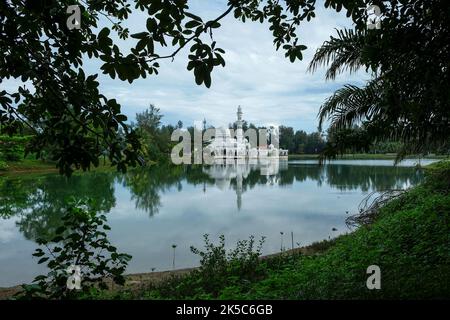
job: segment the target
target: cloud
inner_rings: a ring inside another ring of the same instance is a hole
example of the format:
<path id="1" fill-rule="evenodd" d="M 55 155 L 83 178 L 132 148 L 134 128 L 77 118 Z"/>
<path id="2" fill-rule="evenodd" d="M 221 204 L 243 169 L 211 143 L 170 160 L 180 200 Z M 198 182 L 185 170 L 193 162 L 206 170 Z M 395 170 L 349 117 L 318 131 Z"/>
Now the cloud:
<path id="1" fill-rule="evenodd" d="M 5 220 L 3 220 L 0 224 L 0 243 L 8 243 L 18 237 L 18 235 L 16 231 L 16 223 L 18 219 L 14 216 L 13 218 Z"/>

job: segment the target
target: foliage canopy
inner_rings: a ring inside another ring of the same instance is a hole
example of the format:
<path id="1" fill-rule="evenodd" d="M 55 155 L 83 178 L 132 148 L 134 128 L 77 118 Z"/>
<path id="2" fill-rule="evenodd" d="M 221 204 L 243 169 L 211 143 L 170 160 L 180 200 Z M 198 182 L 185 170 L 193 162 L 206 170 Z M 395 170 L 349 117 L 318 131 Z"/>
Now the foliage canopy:
<path id="1" fill-rule="evenodd" d="M 9 134 L 17 133 L 26 125 L 36 134 L 26 150 L 39 156 L 42 149 L 49 148 L 53 149 L 53 157 L 62 173 L 70 175 L 74 168 L 88 169 L 92 165 L 97 165 L 100 154 L 108 154 L 112 164 L 124 172 L 127 165 L 135 165 L 140 162 L 139 156 L 140 144 L 136 132 L 127 125 L 127 117 L 121 113 L 121 107 L 115 99 L 110 99 L 100 92 L 97 74 L 87 75 L 83 68 L 86 59 L 99 59 L 102 63 L 100 70 L 111 77 L 130 82 L 158 73 L 159 59 L 172 59 L 185 47 L 189 47 L 187 70 L 193 71 L 196 83 L 211 87 L 211 71 L 218 66 L 225 66 L 224 52 L 213 39 L 213 32 L 221 26 L 219 20 L 232 13 L 237 20 L 268 21 L 277 49 L 282 48 L 291 61 L 302 58 L 302 51 L 307 48 L 298 42 L 296 30 L 300 22 L 314 17 L 314 0 L 296 1 L 287 1 L 282 5 L 278 1 L 244 0 L 229 0 L 225 11 L 212 20 L 206 21 L 190 11 L 187 0 L 162 1 L 132 0 L 66 0 L 62 1 L 46 0 L 26 1 L 25 0 L 0 1 L 0 49 L 3 54 L 0 60 L 0 79 L 14 78 L 23 81 L 15 91 L 0 91 L 0 121 L 2 131 Z M 132 10 L 144 12 L 149 15 L 141 32 L 130 34 L 129 29 L 123 25 L 131 16 Z M 69 5 L 78 5 L 81 12 L 80 29 L 69 30 L 66 24 L 68 17 L 66 10 Z M 129 52 L 123 52 L 110 32 L 115 31 L 120 39 L 134 41 L 134 45 Z M 168 45 L 173 51 L 169 55 L 161 54 Z M 111 24 L 100 29 L 100 18 Z M 123 129 L 123 134 L 119 134 L 119 128 Z M 31 83 L 31 89 L 24 84 Z"/>

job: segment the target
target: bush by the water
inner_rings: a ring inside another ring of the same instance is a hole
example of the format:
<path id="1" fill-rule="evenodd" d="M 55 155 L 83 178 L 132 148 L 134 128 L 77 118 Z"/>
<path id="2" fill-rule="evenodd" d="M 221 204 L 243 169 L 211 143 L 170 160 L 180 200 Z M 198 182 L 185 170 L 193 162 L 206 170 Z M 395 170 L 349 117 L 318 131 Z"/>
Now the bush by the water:
<path id="1" fill-rule="evenodd" d="M 0 160 L 0 171 L 7 170 L 9 167 L 5 161 Z"/>
<path id="2" fill-rule="evenodd" d="M 159 298 L 161 295 L 175 299 L 187 296 L 200 299 L 217 298 L 220 293 L 224 288 L 239 283 L 250 283 L 263 278 L 265 271 L 259 258 L 265 238 L 261 238 L 256 245 L 254 236 L 250 236 L 248 240 L 241 240 L 237 242 L 236 248 L 228 252 L 225 248 L 225 238 L 222 234 L 219 238 L 219 245 L 214 245 L 210 240 L 207 234 L 204 237 L 205 246 L 203 251 L 195 247 L 191 247 L 192 252 L 200 257 L 200 267 L 185 277 L 181 278 L 174 277 L 169 280 L 162 286 L 155 287 L 156 292 L 150 291 L 146 298 L 151 298 L 154 293 L 159 292 L 152 298 Z"/>
<path id="3" fill-rule="evenodd" d="M 0 135 L 0 160 L 9 161 L 17 161 L 24 157 L 26 144 L 31 140 L 31 136 L 12 136 Z"/>
<path id="4" fill-rule="evenodd" d="M 106 216 L 90 209 L 93 205 L 91 200 L 76 201 L 72 200 L 62 217 L 62 223 L 56 230 L 55 235 L 51 240 L 45 239 L 37 239 L 38 243 L 41 247 L 34 252 L 33 256 L 39 259 L 38 264 L 46 264 L 49 270 L 48 274 L 37 276 L 31 285 L 22 285 L 23 290 L 16 295 L 20 298 L 48 298 L 53 299 L 76 298 L 89 298 L 108 288 L 108 284 L 113 282 L 122 285 L 125 281 L 123 274 L 130 259 L 130 255 L 117 252 L 117 248 L 109 243 L 106 232 L 111 229 L 106 223 Z M 81 281 L 75 286 L 77 278 Z"/>

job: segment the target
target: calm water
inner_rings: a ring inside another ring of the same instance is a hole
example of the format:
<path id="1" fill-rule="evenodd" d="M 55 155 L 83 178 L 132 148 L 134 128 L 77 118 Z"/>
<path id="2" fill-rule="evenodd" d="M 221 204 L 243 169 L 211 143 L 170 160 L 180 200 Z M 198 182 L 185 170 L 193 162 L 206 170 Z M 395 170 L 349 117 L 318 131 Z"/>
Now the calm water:
<path id="1" fill-rule="evenodd" d="M 42 175 L 28 175 L 0 178 L 0 286 L 10 286 L 30 281 L 38 274 L 45 272 L 44 267 L 39 266 L 31 255 L 36 247 L 33 239 L 51 234 L 59 223 L 59 218 L 64 207 L 64 200 L 71 196 L 94 198 L 96 211 L 106 212 L 111 227 L 110 238 L 120 251 L 133 255 L 127 273 L 148 272 L 154 267 L 158 271 L 172 268 L 172 244 L 176 244 L 176 268 L 195 266 L 198 262 L 197 257 L 190 253 L 189 246 L 202 246 L 202 235 L 208 233 L 215 241 L 220 234 L 225 234 L 227 244 L 231 248 L 237 240 L 246 238 L 251 235 L 268 237 L 264 246 L 264 254 L 279 251 L 281 246 L 280 232 L 284 232 L 283 246 L 291 248 L 291 232 L 293 232 L 295 245 L 304 245 L 349 231 L 345 224 L 346 212 L 355 213 L 360 202 L 369 192 L 395 188 L 404 188 L 421 182 L 422 174 L 414 168 L 416 161 L 405 161 L 395 168 L 389 160 L 341 160 L 319 167 L 315 161 L 297 161 L 256 164 L 233 164 L 198 167 L 152 168 L 130 172 L 125 175 L 110 173 L 84 174 L 67 179 L 54 174 Z M 432 160 L 421 162 L 427 164 Z"/>

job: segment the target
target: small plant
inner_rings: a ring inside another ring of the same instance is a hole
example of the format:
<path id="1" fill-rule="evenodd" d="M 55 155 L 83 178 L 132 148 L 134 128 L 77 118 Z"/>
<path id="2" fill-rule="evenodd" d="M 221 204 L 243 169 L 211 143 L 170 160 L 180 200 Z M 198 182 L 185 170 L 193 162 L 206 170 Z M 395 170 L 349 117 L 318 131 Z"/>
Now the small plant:
<path id="1" fill-rule="evenodd" d="M 146 290 L 144 297 L 148 299 L 203 299 L 220 298 L 229 294 L 230 288 L 237 288 L 243 292 L 251 288 L 252 284 L 265 278 L 269 272 L 267 260 L 260 258 L 265 237 L 262 237 L 256 245 L 254 236 L 250 236 L 249 240 L 242 240 L 238 241 L 235 248 L 227 251 L 225 247 L 225 237 L 221 234 L 218 245 L 213 244 L 210 240 L 209 235 L 205 234 L 204 239 L 205 244 L 203 250 L 191 246 L 191 251 L 195 254 L 200 256 L 200 267 L 184 275 L 175 275 L 159 283 L 151 284 Z M 227 287 L 228 293 L 224 291 Z"/>
<path id="2" fill-rule="evenodd" d="M 294 247 L 294 234 L 292 230 L 291 232 L 291 248 L 293 251 Z"/>
<path id="3" fill-rule="evenodd" d="M 177 246 L 178 245 L 173 244 L 172 246 L 173 252 L 173 262 L 172 266 L 174 270 L 175 268 L 175 250 Z"/>
<path id="4" fill-rule="evenodd" d="M 215 246 L 210 240 L 208 234 L 204 234 L 205 249 L 204 252 L 192 246 L 191 252 L 201 257 L 200 264 L 200 268 L 192 273 L 192 276 L 196 278 L 205 292 L 215 298 L 222 288 L 234 282 L 249 282 L 260 277 L 262 272 L 260 257 L 265 237 L 262 237 L 256 247 L 254 236 L 250 236 L 248 240 L 239 240 L 236 245 L 236 248 L 227 253 L 225 246 L 225 238 L 223 234 L 219 238 L 219 245 Z"/>
<path id="5" fill-rule="evenodd" d="M 122 285 L 126 282 L 123 274 L 131 257 L 127 254 L 117 253 L 117 249 L 110 244 L 105 231 L 111 229 L 106 223 L 106 218 L 104 214 L 99 215 L 94 211 L 88 209 L 91 200 L 77 202 L 72 201 L 62 218 L 63 223 L 56 231 L 56 235 L 52 240 L 37 239 L 38 244 L 44 247 L 45 251 L 41 248 L 36 249 L 33 255 L 39 259 L 38 264 L 46 263 L 50 271 L 47 275 L 41 275 L 36 277 L 31 285 L 23 285 L 23 291 L 19 293 L 19 298 L 42 298 L 57 299 L 85 297 L 94 292 L 108 288 L 107 281 Z"/>
<path id="6" fill-rule="evenodd" d="M 5 161 L 0 160 L 0 171 L 4 171 L 8 169 L 9 167 Z"/>
<path id="7" fill-rule="evenodd" d="M 15 136 L 9 137 L 11 136 L 0 135 L 0 159 L 7 161 L 17 161 L 24 157 L 26 144 L 31 140 L 31 136 Z"/>
<path id="8" fill-rule="evenodd" d="M 283 243 L 284 233 L 285 232 L 280 232 L 280 241 L 281 239 L 280 247 L 280 251 L 284 251 Z"/>

